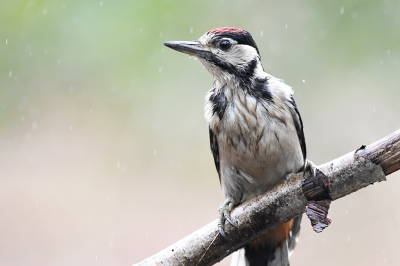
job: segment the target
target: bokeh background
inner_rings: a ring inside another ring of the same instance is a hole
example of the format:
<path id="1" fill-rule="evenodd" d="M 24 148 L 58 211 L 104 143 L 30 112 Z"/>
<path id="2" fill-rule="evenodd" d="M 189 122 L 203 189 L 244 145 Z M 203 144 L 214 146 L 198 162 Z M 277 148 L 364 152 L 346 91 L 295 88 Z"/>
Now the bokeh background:
<path id="1" fill-rule="evenodd" d="M 258 45 L 266 71 L 284 80 L 295 89 L 295 97 L 304 121 L 309 158 L 319 165 L 380 138 L 400 128 L 400 1 L 323 1 L 313 0 L 291 1 L 128 1 L 95 0 L 55 1 L 16 0 L 0 2 L 0 265 L 131 265 L 148 257 L 217 218 L 217 210 L 223 200 L 208 141 L 208 128 L 203 115 L 204 95 L 212 85 L 208 72 L 196 61 L 163 46 L 162 41 L 196 39 L 212 28 L 227 26 L 241 27 L 251 32 Z M 400 265 L 400 192 L 400 173 L 388 176 L 388 182 L 376 184 L 333 203 L 330 212 L 333 224 L 321 234 L 314 234 L 307 219 L 303 219 L 301 238 L 292 259 L 292 265 Z M 229 258 L 218 265 L 229 265 Z"/>

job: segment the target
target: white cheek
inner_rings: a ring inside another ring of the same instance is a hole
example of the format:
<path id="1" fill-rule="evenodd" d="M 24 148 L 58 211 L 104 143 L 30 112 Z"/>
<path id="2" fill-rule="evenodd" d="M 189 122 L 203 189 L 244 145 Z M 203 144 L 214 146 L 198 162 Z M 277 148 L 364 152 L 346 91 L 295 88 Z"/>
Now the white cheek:
<path id="1" fill-rule="evenodd" d="M 238 67 L 247 65 L 247 64 L 259 56 L 255 48 L 249 46 L 239 45 L 234 45 L 231 50 L 220 55 L 221 58 L 228 63 L 234 66 Z"/>

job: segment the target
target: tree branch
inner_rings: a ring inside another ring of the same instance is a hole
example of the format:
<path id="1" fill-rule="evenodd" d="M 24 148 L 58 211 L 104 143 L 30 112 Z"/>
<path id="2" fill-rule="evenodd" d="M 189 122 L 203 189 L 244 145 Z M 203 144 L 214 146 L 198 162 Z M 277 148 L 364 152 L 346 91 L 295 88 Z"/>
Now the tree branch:
<path id="1" fill-rule="evenodd" d="M 189 266 L 212 265 L 253 240 L 282 224 L 305 212 L 311 220 L 315 231 L 319 232 L 330 224 L 330 219 L 326 217 L 330 201 L 338 199 L 376 182 L 384 181 L 386 176 L 400 169 L 400 129 L 390 135 L 367 146 L 363 145 L 357 150 L 349 153 L 332 161 L 319 166 L 318 176 L 313 178 L 308 174 L 304 177 L 302 173 L 288 175 L 286 180 L 264 194 L 240 205 L 232 211 L 231 218 L 237 226 L 236 228 L 226 222 L 225 231 L 230 240 L 226 241 L 218 232 L 217 220 L 214 221 L 174 244 L 136 265 L 182 265 Z"/>

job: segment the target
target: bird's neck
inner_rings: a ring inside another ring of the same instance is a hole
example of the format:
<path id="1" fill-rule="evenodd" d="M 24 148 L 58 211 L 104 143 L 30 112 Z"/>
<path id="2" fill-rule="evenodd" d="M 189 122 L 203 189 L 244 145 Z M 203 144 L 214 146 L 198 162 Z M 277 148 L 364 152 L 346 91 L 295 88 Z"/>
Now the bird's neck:
<path id="1" fill-rule="evenodd" d="M 256 90 L 257 80 L 267 79 L 270 75 L 264 72 L 263 68 L 260 62 L 257 62 L 254 68 L 248 71 L 253 75 L 244 75 L 240 76 L 231 74 L 232 73 L 226 72 L 215 73 L 212 75 L 213 81 L 213 88 L 216 93 L 227 90 L 234 91 L 232 92 L 243 90 L 245 91 Z"/>

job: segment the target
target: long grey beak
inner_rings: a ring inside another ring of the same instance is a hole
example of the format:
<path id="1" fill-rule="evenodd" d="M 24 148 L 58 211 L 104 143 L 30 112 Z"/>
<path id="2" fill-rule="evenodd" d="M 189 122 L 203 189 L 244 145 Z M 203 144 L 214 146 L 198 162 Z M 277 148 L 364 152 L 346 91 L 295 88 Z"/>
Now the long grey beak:
<path id="1" fill-rule="evenodd" d="M 164 45 L 168 47 L 177 51 L 185 53 L 189 55 L 200 57 L 206 59 L 212 54 L 209 50 L 204 48 L 204 47 L 200 42 L 196 41 L 171 41 L 169 42 L 164 42 Z"/>

